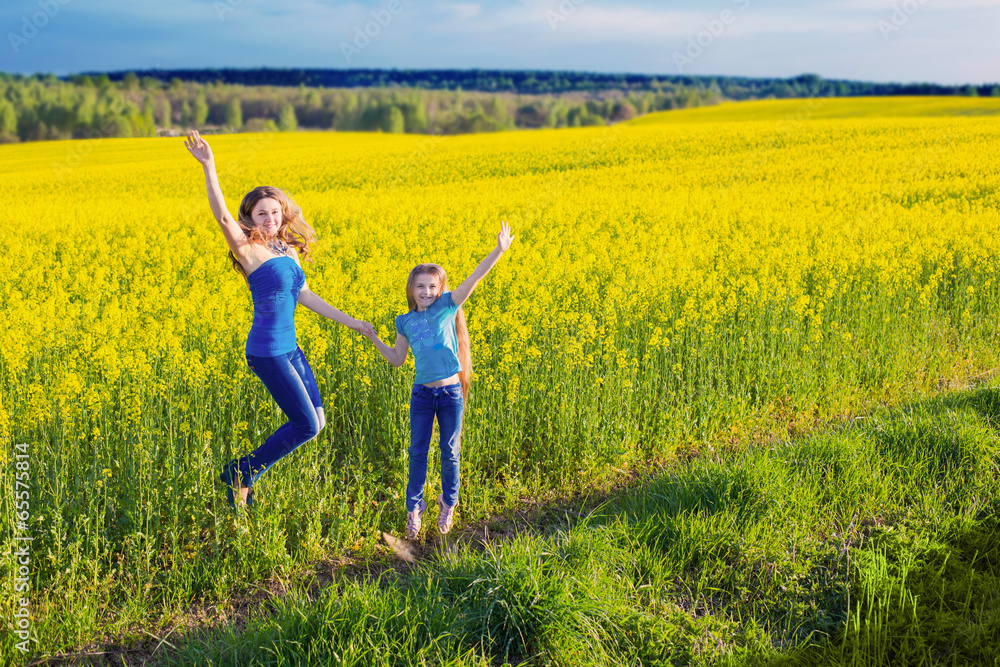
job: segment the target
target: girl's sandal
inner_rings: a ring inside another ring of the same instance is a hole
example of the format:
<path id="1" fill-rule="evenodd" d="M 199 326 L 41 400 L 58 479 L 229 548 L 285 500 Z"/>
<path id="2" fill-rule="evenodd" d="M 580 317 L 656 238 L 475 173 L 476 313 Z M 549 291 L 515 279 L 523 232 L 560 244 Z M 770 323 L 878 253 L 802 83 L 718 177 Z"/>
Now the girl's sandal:
<path id="1" fill-rule="evenodd" d="M 439 532 L 442 534 L 446 534 L 451 530 L 454 518 L 454 513 L 458 503 L 454 506 L 449 506 L 444 503 L 443 494 L 438 497 L 439 510 L 438 521 Z"/>

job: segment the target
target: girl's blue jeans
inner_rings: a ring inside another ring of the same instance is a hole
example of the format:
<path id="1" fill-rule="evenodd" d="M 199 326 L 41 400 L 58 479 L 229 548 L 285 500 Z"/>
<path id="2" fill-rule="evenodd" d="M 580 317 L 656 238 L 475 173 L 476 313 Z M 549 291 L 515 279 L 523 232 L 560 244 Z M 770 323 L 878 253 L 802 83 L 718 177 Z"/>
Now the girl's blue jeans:
<path id="1" fill-rule="evenodd" d="M 301 349 L 297 347 L 293 352 L 273 357 L 246 356 L 248 366 L 258 376 L 288 420 L 271 435 L 252 453 L 228 464 L 237 469 L 243 485 L 250 487 L 272 465 L 304 443 L 316 436 L 325 423 L 322 411 L 322 405 L 314 375 Z"/>
<path id="2" fill-rule="evenodd" d="M 443 499 L 448 506 L 454 506 L 458 503 L 459 481 L 460 440 L 464 405 L 464 401 L 460 383 L 441 387 L 414 386 L 410 402 L 411 442 L 409 450 L 409 471 L 406 498 L 406 508 L 408 512 L 417 508 L 423 499 L 427 473 L 427 460 L 436 415 L 440 434 L 441 472 Z"/>

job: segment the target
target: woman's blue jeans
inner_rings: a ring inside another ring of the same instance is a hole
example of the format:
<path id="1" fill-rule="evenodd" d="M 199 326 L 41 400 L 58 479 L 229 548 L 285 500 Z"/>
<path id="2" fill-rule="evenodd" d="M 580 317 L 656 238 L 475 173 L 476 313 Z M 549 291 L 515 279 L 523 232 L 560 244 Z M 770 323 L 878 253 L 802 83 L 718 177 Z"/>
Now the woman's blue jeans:
<path id="1" fill-rule="evenodd" d="M 411 512 L 418 507 L 423 499 L 427 473 L 427 461 L 435 416 L 437 417 L 440 434 L 441 472 L 443 499 L 448 506 L 454 506 L 458 503 L 459 481 L 460 440 L 464 405 L 463 395 L 460 383 L 441 387 L 413 386 L 410 403 L 411 441 L 409 452 L 409 472 L 406 496 L 406 509 Z"/>
<path id="2" fill-rule="evenodd" d="M 293 352 L 273 357 L 246 356 L 248 366 L 258 376 L 288 420 L 251 453 L 229 464 L 236 467 L 243 485 L 250 487 L 272 465 L 304 443 L 315 437 L 325 424 L 320 397 L 314 375 L 301 349 L 297 347 Z"/>

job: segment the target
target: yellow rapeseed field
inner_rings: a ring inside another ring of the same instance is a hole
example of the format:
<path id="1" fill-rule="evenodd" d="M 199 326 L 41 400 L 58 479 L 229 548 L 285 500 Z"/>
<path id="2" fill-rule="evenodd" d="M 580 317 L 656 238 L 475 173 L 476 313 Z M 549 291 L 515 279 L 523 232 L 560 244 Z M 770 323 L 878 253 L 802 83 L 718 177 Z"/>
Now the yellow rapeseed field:
<path id="1" fill-rule="evenodd" d="M 499 219 L 509 220 L 518 241 L 466 305 L 475 371 L 463 446 L 463 521 L 476 519 L 530 491 L 575 489 L 670 456 L 680 444 L 712 442 L 790 405 L 829 414 L 892 387 L 911 386 L 993 361 L 1000 261 L 1000 135 L 995 100 L 961 101 L 962 107 L 880 99 L 784 101 L 683 112 L 693 123 L 663 113 L 616 127 L 444 137 L 307 133 L 209 136 L 231 212 L 250 188 L 266 183 L 287 189 L 319 234 L 314 263 L 303 266 L 311 289 L 347 314 L 372 321 L 391 345 L 393 317 L 404 311 L 406 272 L 420 261 L 440 263 L 456 286 L 494 244 Z M 82 641 L 105 624 L 134 621 L 121 600 L 183 600 L 348 548 L 369 549 L 380 530 L 400 530 L 411 365 L 392 370 L 364 338 L 300 308 L 296 322 L 300 344 L 315 369 L 331 426 L 261 479 L 255 523 L 229 516 L 216 478 L 222 462 L 259 444 L 282 417 L 242 358 L 252 310 L 248 290 L 226 259 L 226 245 L 209 211 L 200 168 L 176 138 L 56 142 L 0 146 L 0 169 L 9 234 L 0 259 L 0 503 L 5 528 L 19 520 L 12 505 L 14 443 L 27 443 L 32 493 L 25 527 L 32 532 L 38 633 L 54 646 Z M 59 605 L 89 602 L 74 626 L 54 624 Z"/>

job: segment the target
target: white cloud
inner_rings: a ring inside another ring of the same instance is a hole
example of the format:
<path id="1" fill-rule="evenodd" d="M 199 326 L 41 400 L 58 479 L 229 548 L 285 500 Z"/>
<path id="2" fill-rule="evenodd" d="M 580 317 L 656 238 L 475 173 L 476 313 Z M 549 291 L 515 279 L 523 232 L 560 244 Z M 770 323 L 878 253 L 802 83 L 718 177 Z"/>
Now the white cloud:
<path id="1" fill-rule="evenodd" d="M 567 15 L 557 10 L 532 10 L 530 17 L 533 22 L 539 23 L 549 31 L 555 33 L 564 31 L 580 38 L 602 42 L 626 40 L 640 38 L 660 38 L 682 34 L 683 26 L 697 20 L 698 15 L 692 12 L 665 11 L 661 10 L 657 11 L 636 7 L 619 7 L 612 9 L 596 6 L 581 5 L 572 13 Z M 545 12 L 553 12 L 552 16 Z"/>
<path id="2" fill-rule="evenodd" d="M 459 21 L 464 21 L 474 19 L 482 14 L 483 9 L 480 5 L 473 3 L 451 3 L 442 5 L 441 10 L 451 13 L 453 19 Z"/>
<path id="3" fill-rule="evenodd" d="M 874 30 L 872 22 L 845 18 L 837 20 L 810 14 L 802 14 L 796 15 L 789 12 L 770 11 L 766 13 L 748 14 L 743 22 L 734 25 L 733 34 L 754 35 L 769 35 L 778 34 L 801 35 L 807 33 L 834 34 L 844 34 L 868 32 Z"/>
<path id="4" fill-rule="evenodd" d="M 686 10 L 682 11 L 656 10 L 635 6 L 617 6 L 611 9 L 596 5 L 582 4 L 569 14 L 560 10 L 557 2 L 533 2 L 522 0 L 522 7 L 507 9 L 505 23 L 512 25 L 521 24 L 540 26 L 555 39 L 566 42 L 599 44 L 644 41 L 653 44 L 664 44 L 673 40 L 684 39 L 706 29 L 706 23 L 718 26 L 722 10 L 730 11 L 723 33 L 733 36 L 771 35 L 784 33 L 797 34 L 808 32 L 835 34 L 869 32 L 873 29 L 872 22 L 850 17 L 833 20 L 826 16 L 817 15 L 803 6 L 797 10 L 758 9 L 751 5 L 745 10 L 740 9 L 741 4 L 721 5 L 711 10 Z"/>
<path id="5" fill-rule="evenodd" d="M 822 12 L 847 12 L 879 14 L 894 11 L 893 5 L 901 7 L 906 0 L 833 0 L 817 4 L 816 10 Z M 995 8 L 1000 8 L 1000 0 L 909 0 L 910 3 L 916 2 L 920 6 L 920 11 L 953 12 L 972 9 Z"/>

